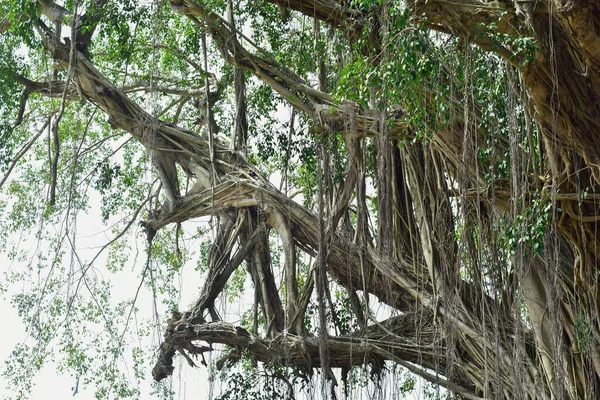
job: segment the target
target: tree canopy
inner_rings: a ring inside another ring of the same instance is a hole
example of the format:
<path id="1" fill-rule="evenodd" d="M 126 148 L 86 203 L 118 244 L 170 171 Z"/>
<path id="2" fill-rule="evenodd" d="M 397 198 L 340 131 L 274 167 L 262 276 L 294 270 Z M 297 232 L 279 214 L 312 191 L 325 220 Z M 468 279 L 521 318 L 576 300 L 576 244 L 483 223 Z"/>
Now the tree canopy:
<path id="1" fill-rule="evenodd" d="M 7 0 L 0 3 L 0 170 L 0 243 L 13 264 L 0 288 L 10 294 L 32 340 L 16 347 L 2 372 L 20 398 L 26 398 L 35 373 L 50 360 L 96 390 L 98 398 L 137 398 L 146 375 L 159 382 L 172 375 L 176 356 L 194 366 L 213 353 L 214 369 L 228 371 L 234 386 L 220 398 L 259 397 L 247 377 L 261 367 L 285 386 L 262 380 L 276 395 L 292 397 L 295 385 L 321 377 L 322 397 L 343 396 L 357 381 L 357 371 L 368 371 L 374 381 L 400 367 L 464 399 L 594 399 L 600 397 L 598 242 L 600 154 L 600 4 L 579 0 L 409 0 L 393 2 L 370 0 L 176 0 L 147 2 L 94 0 Z M 193 304 L 180 304 L 176 281 L 182 269 L 195 267 L 202 283 Z M 106 227 L 105 238 L 92 253 L 79 246 L 86 219 L 96 212 Z M 115 294 L 114 282 L 132 266 L 137 277 L 124 300 Z M 137 321 L 139 291 L 150 291 L 154 304 L 150 321 Z M 159 328 L 161 333 L 155 348 L 140 343 Z M 226 304 L 237 304 L 242 317 L 232 317 Z M 157 385 L 154 390 L 169 398 L 169 387 Z M 404 380 L 400 393 L 412 389 Z"/>

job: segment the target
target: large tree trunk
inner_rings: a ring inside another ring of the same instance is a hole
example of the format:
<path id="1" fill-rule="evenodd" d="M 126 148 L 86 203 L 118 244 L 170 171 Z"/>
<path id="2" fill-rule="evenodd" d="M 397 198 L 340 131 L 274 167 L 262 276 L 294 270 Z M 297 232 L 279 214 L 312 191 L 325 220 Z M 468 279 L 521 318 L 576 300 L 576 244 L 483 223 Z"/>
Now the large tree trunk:
<path id="1" fill-rule="evenodd" d="M 544 260 L 536 260 L 528 265 L 524 283 L 524 291 L 546 383 L 555 398 L 594 398 L 598 396 L 599 354 L 595 344 L 585 351 L 578 351 L 580 339 L 577 324 L 584 320 L 591 325 L 594 344 L 598 339 L 598 280 L 596 270 L 598 251 L 596 189 L 599 182 L 599 147 L 596 133 L 600 127 L 600 52 L 598 30 L 600 23 L 600 7 L 595 3 L 576 1 L 558 1 L 483 3 L 472 1 L 449 3 L 435 1 L 419 2 L 415 3 L 415 15 L 418 19 L 427 18 L 426 25 L 440 31 L 458 35 L 488 50 L 495 51 L 510 61 L 519 71 L 523 85 L 525 106 L 529 108 L 543 137 L 545 174 L 541 176 L 542 194 L 550 197 L 555 207 L 553 236 L 547 240 Z M 502 45 L 494 45 L 492 41 L 501 34 L 511 38 Z M 592 197 L 584 200 L 578 194 L 587 187 Z M 529 39 L 534 46 L 526 50 L 518 44 Z M 497 27 L 480 34 L 480 26 L 492 27 L 495 20 Z"/>

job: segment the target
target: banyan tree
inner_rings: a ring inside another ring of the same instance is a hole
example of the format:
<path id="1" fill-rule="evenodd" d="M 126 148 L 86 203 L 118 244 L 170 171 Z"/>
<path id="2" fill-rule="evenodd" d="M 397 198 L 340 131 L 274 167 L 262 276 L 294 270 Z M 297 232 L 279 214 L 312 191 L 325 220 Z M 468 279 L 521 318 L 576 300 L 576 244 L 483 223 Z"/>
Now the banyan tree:
<path id="1" fill-rule="evenodd" d="M 162 382 L 174 373 L 178 357 L 191 365 L 206 363 L 209 352 L 215 369 L 265 366 L 279 371 L 280 379 L 322 377 L 322 397 L 343 396 L 353 370 L 367 369 L 374 379 L 401 367 L 463 399 L 595 399 L 600 397 L 598 240 L 600 161 L 600 3 L 580 0 L 429 0 L 425 1 L 323 0 L 178 0 L 145 2 L 93 0 L 8 0 L 1 3 L 0 34 L 2 243 L 10 260 L 24 264 L 23 270 L 10 270 L 5 279 L 24 288 L 12 298 L 34 343 L 16 348 L 4 369 L 4 378 L 19 385 L 20 397 L 54 348 L 55 362 L 107 398 L 140 396 L 138 386 L 145 375 Z M 152 351 L 133 353 L 134 366 L 150 365 L 134 379 L 123 378 L 118 362 L 143 332 L 132 330 L 141 287 L 152 291 L 154 321 L 162 332 Z M 95 256 L 80 256 L 81 229 L 88 212 L 97 211 L 108 227 Z M 192 304 L 178 304 L 174 278 L 189 263 L 197 262 L 201 285 Z M 115 306 L 105 269 L 116 279 L 129 262 L 135 270 L 129 300 Z M 244 316 L 232 321 L 223 304 L 236 302 Z M 32 232 L 35 251 L 18 245 L 25 232 Z"/>

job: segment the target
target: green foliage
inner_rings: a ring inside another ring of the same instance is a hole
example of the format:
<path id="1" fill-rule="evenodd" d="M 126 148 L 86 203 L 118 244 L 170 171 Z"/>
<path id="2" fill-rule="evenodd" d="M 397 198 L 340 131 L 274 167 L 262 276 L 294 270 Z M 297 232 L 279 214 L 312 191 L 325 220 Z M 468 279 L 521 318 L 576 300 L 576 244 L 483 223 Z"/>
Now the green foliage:
<path id="1" fill-rule="evenodd" d="M 244 290 L 247 276 L 247 272 L 242 264 L 234 272 L 230 278 L 226 286 L 225 291 L 226 296 L 229 302 L 233 302 L 237 300 L 241 300 Z"/>
<path id="2" fill-rule="evenodd" d="M 537 255 L 541 254 L 547 233 L 552 217 L 552 203 L 548 200 L 540 198 L 536 198 L 529 207 L 527 207 L 523 213 L 515 217 L 514 225 L 507 228 L 505 233 L 501 238 L 503 246 L 506 247 L 513 255 L 515 250 L 521 246 L 524 246 Z"/>
<path id="3" fill-rule="evenodd" d="M 501 48 L 509 50 L 512 54 L 509 61 L 518 61 L 521 67 L 533 62 L 539 49 L 538 45 L 532 37 L 524 36 L 520 36 L 515 38 L 507 34 L 497 33 L 498 26 L 497 22 L 486 25 L 479 25 L 479 30 L 475 36 L 475 40 L 482 39 L 482 38 L 487 39 L 491 42 L 491 50 L 497 51 Z M 499 21 L 506 16 L 505 12 L 499 15 Z"/>
<path id="4" fill-rule="evenodd" d="M 267 383 L 272 381 L 266 380 L 264 388 L 258 385 L 257 378 L 252 379 L 252 377 L 246 376 L 240 373 L 234 373 L 227 376 L 228 388 L 215 400 L 232 400 L 243 399 L 256 400 L 279 399 L 287 398 L 284 393 L 280 392 L 275 388 Z"/>
<path id="5" fill-rule="evenodd" d="M 435 400 L 448 400 L 453 398 L 453 395 L 440 388 L 440 386 L 428 382 L 424 382 L 422 392 L 426 399 Z"/>
<path id="6" fill-rule="evenodd" d="M 335 299 L 334 304 L 341 334 L 347 334 L 351 332 L 355 331 L 359 328 L 357 320 L 350 303 L 350 298 L 348 293 L 344 288 L 340 288 L 335 291 Z"/>
<path id="7" fill-rule="evenodd" d="M 592 327 L 586 318 L 582 317 L 578 317 L 574 325 L 575 343 L 578 352 L 584 353 L 588 352 L 595 342 L 595 338 L 593 332 Z"/>
<path id="8" fill-rule="evenodd" d="M 21 343 L 16 345 L 11 354 L 10 359 L 5 361 L 2 376 L 17 390 L 14 394 L 14 399 L 17 400 L 28 399 L 29 389 L 32 385 L 32 381 L 34 376 L 37 371 L 33 368 L 29 361 L 31 359 L 38 356 L 33 356 L 40 351 L 37 349 L 32 349 L 26 344 Z"/>
<path id="9" fill-rule="evenodd" d="M 295 394 L 292 389 L 297 385 L 302 389 L 307 382 L 300 377 L 301 373 L 293 368 L 284 368 L 276 366 L 270 366 L 255 363 L 245 354 L 240 362 L 241 366 L 223 370 L 220 374 L 220 379 L 225 382 L 228 382 L 227 388 L 215 400 L 226 400 L 249 399 L 256 400 L 279 399 L 295 399 Z"/>
<path id="10" fill-rule="evenodd" d="M 437 102 L 437 97 L 444 96 L 443 85 L 436 84 L 443 75 L 440 62 L 445 55 L 434 54 L 428 31 L 423 28 L 415 28 L 409 24 L 409 10 L 399 7 L 393 9 L 387 48 L 403 49 L 392 57 L 382 59 L 379 54 L 369 57 L 360 56 L 370 42 L 369 32 L 365 32 L 362 38 L 354 45 L 358 54 L 342 70 L 338 83 L 336 95 L 340 100 L 345 98 L 355 101 L 366 110 L 375 105 L 380 112 L 380 104 L 400 106 L 406 114 L 408 122 L 415 127 L 418 137 L 423 138 L 435 131 L 436 127 L 430 123 L 440 119 L 439 112 L 442 104 Z M 369 3 L 361 2 L 361 7 L 371 8 Z M 436 91 L 428 93 L 427 89 L 433 89 L 435 84 Z M 442 93 L 437 93 L 440 88 Z"/>
<path id="11" fill-rule="evenodd" d="M 57 296 L 52 298 L 45 296 L 45 292 L 60 294 L 61 282 L 54 279 L 47 282 L 43 289 L 36 289 L 27 294 L 18 294 L 13 297 L 13 303 L 26 323 L 27 334 L 35 340 L 36 345 L 32 347 L 25 344 L 17 346 L 6 361 L 3 376 L 12 382 L 16 391 L 16 398 L 28 398 L 32 378 L 50 358 L 57 362 L 57 371 L 62 372 L 69 372 L 80 379 L 80 391 L 89 385 L 96 387 L 96 398 L 136 398 L 138 390 L 128 377 L 117 368 L 115 362 L 122 356 L 123 344 L 119 339 L 123 327 L 127 304 L 122 304 L 116 307 L 112 305 L 112 297 L 110 285 L 104 281 L 98 282 L 88 281 L 88 294 L 79 293 L 78 303 L 71 297 Z M 145 370 L 139 348 L 132 353 L 133 364 L 138 384 Z M 140 327 L 139 333 L 143 334 L 144 329 Z M 56 269 L 63 268 L 57 263 Z"/>
<path id="12" fill-rule="evenodd" d="M 12 157 L 15 147 L 19 143 L 13 135 L 14 130 L 14 126 L 19 108 L 21 95 L 23 91 L 16 79 L 17 75 L 24 72 L 25 68 L 22 56 L 18 55 L 18 50 L 22 44 L 15 36 L 0 35 L 0 85 L 2 89 L 0 92 L 0 171 L 5 172 Z M 35 4 L 28 1 L 27 4 Z"/>
<path id="13" fill-rule="evenodd" d="M 103 195 L 107 192 L 106 191 L 112 187 L 113 179 L 117 179 L 121 172 L 121 166 L 117 164 L 111 165 L 105 160 L 101 165 L 94 187 Z"/>
<path id="14" fill-rule="evenodd" d="M 40 41 L 35 35 L 31 28 L 33 22 L 40 16 L 39 3 L 25 0 L 7 0 L 0 3 L 0 14 L 7 19 L 7 22 L 11 24 L 9 32 L 13 34 L 12 38 L 20 38 L 25 45 L 32 47 L 39 46 Z M 11 57 L 12 53 L 0 53 L 5 57 Z M 0 40 L 8 37 L 4 35 Z"/>

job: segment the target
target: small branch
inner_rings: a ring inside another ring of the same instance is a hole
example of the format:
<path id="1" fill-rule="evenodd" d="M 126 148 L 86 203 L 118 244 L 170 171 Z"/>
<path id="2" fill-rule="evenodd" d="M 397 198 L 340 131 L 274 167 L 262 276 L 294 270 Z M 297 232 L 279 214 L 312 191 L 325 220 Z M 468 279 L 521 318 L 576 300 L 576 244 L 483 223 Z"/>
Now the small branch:
<path id="1" fill-rule="evenodd" d="M 40 8 L 41 14 L 46 16 L 52 21 L 56 23 L 63 23 L 65 19 L 72 15 L 67 9 L 61 6 L 50 0 L 37 0 L 41 7 Z"/>
<path id="2" fill-rule="evenodd" d="M 26 107 L 27 101 L 29 97 L 29 93 L 30 93 L 28 89 L 25 89 L 23 92 L 20 103 L 18 115 L 14 125 L 13 124 L 13 129 L 17 127 L 22 124 L 23 119 Z"/>
<path id="3" fill-rule="evenodd" d="M 119 233 L 111 240 L 105 244 L 101 248 L 87 265 L 81 263 L 82 268 L 81 274 L 83 279 L 88 271 L 92 266 L 96 260 L 107 248 L 118 240 L 125 235 L 137 219 L 138 215 L 149 200 L 148 196 L 140 205 L 131 218 L 123 230 Z M 71 300 L 68 305 L 67 310 L 67 315 L 79 290 L 81 283 L 81 278 L 78 282 Z"/>
<path id="4" fill-rule="evenodd" d="M 66 96 L 67 99 L 72 99 L 77 98 L 77 93 L 74 86 L 71 81 L 67 80 L 65 81 L 53 80 L 42 82 L 33 81 L 22 76 L 17 76 L 16 79 L 21 85 L 25 86 L 27 94 L 34 93 L 38 93 L 44 96 L 55 98 Z"/>
<path id="5" fill-rule="evenodd" d="M 58 163 L 60 152 L 60 143 L 58 135 L 58 127 L 59 119 L 58 115 L 54 120 L 51 130 L 54 149 L 54 154 L 52 158 L 51 169 L 51 177 L 50 196 L 49 205 L 54 207 L 56 200 L 56 190 L 58 170 Z M 59 117 L 62 114 L 63 113 L 59 113 Z"/>
<path id="6" fill-rule="evenodd" d="M 56 191 L 58 172 L 58 166 L 60 151 L 60 143 L 58 131 L 58 127 L 66 108 L 67 93 L 68 89 L 68 84 L 66 84 L 62 94 L 60 111 L 54 120 L 51 128 L 53 140 L 54 150 L 53 162 L 51 166 L 51 181 L 49 205 L 54 207 L 56 200 Z M 75 30 L 71 30 L 71 38 L 69 59 L 66 82 L 69 82 L 74 72 L 77 51 L 75 47 L 76 39 L 76 34 Z M 74 21 L 77 16 L 77 4 L 73 13 Z M 57 27 L 57 34 L 60 27 L 60 22 L 56 21 Z"/>
<path id="7" fill-rule="evenodd" d="M 19 161 L 27 152 L 39 137 L 41 136 L 48 126 L 50 120 L 46 118 L 46 121 L 38 133 L 25 144 L 13 159 L 7 171 L 0 182 L 0 189 L 2 187 L 10 175 L 12 171 L 16 165 Z"/>
<path id="8" fill-rule="evenodd" d="M 298 309 L 296 314 L 290 325 L 294 327 L 295 331 L 300 332 L 304 329 L 304 319 L 306 312 L 308 306 L 314 289 L 315 277 L 316 270 L 312 268 L 309 272 L 308 280 L 304 287 L 303 293 L 299 303 Z"/>
<path id="9" fill-rule="evenodd" d="M 147 81 L 139 81 L 125 87 L 121 90 L 125 93 L 130 93 L 138 91 L 143 91 L 146 93 L 152 93 L 159 92 L 176 95 L 190 97 L 204 97 L 206 94 L 206 87 L 199 88 L 187 89 L 183 89 L 153 84 Z"/>

